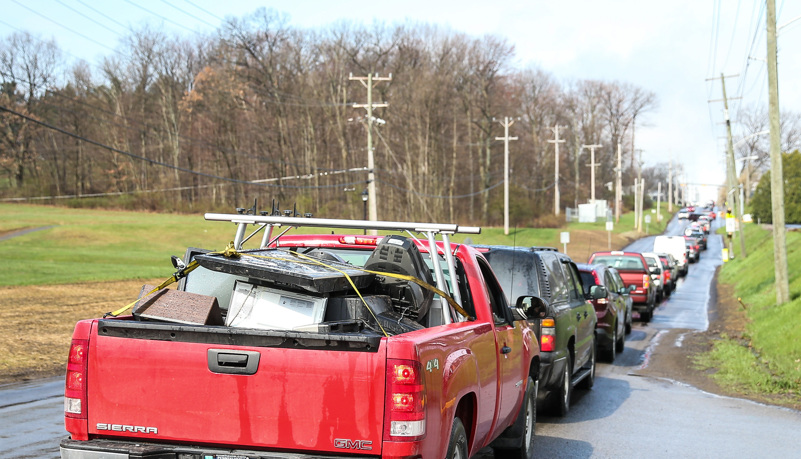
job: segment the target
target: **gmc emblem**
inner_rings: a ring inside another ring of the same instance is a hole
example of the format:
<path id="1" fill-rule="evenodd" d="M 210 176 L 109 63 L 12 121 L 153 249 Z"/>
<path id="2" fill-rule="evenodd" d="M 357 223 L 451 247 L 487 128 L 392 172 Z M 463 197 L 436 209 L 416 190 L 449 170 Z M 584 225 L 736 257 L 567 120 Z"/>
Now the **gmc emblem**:
<path id="1" fill-rule="evenodd" d="M 372 441 L 361 440 L 339 439 L 334 439 L 334 447 L 341 449 L 364 450 L 372 450 Z"/>

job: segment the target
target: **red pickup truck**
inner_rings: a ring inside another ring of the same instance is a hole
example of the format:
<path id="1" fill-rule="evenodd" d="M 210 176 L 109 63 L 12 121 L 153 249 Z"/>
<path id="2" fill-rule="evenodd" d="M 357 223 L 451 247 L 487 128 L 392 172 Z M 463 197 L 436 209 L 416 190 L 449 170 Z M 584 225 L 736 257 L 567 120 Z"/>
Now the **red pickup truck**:
<path id="1" fill-rule="evenodd" d="M 540 351 L 525 315 L 537 316 L 542 303 L 528 296 L 510 306 L 486 259 L 472 247 L 449 243 L 449 235 L 460 232 L 478 233 L 481 229 L 439 224 L 355 221 L 251 215 L 206 214 L 207 219 L 237 223 L 235 242 L 221 252 L 190 248 L 183 260 L 174 259 L 178 289 L 144 288 L 132 312 L 77 322 L 68 359 L 65 396 L 65 426 L 70 435 L 60 443 L 63 459 L 152 457 L 182 459 L 288 457 L 466 458 L 489 445 L 508 457 L 532 458 Z M 416 232 L 425 238 L 344 234 L 272 235 L 275 226 L 338 228 Z M 242 249 L 243 243 L 263 229 L 264 237 L 256 249 Z M 245 237 L 249 224 L 256 231 Z"/>
<path id="2" fill-rule="evenodd" d="M 625 285 L 629 288 L 634 310 L 638 312 L 641 320 L 646 322 L 651 320 L 656 303 L 656 290 L 651 278 L 651 272 L 645 259 L 641 253 L 637 252 L 611 251 L 596 252 L 591 255 L 588 264 L 601 264 L 613 267 L 617 269 Z"/>

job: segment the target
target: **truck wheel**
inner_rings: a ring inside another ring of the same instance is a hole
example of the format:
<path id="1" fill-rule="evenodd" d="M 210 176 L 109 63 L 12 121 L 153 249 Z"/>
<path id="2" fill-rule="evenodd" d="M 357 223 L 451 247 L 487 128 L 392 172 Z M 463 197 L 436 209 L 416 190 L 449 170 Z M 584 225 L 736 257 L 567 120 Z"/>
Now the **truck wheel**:
<path id="1" fill-rule="evenodd" d="M 493 450 L 501 454 L 496 454 L 497 457 L 520 459 L 533 459 L 534 455 L 534 450 L 533 445 L 536 422 L 536 405 L 538 385 L 530 376 L 526 384 L 526 391 L 520 411 L 514 424 L 508 428 L 506 433 L 511 435 L 505 438 L 501 437 L 498 442 L 503 441 L 506 445 L 510 445 L 503 440 L 511 440 L 515 442 L 513 446 L 509 447 L 503 446 L 494 446 Z"/>
<path id="2" fill-rule="evenodd" d="M 572 357 L 568 354 L 563 374 L 563 378 L 561 385 L 556 394 L 555 407 L 555 415 L 562 417 L 566 416 L 569 410 L 571 396 L 572 394 L 572 378 L 573 368 Z"/>
<path id="3" fill-rule="evenodd" d="M 652 310 L 648 310 L 640 313 L 640 320 L 643 322 L 648 322 L 651 320 L 652 314 Z"/>
<path id="4" fill-rule="evenodd" d="M 462 423 L 457 416 L 454 420 L 446 457 L 448 459 L 468 459 L 467 440 L 465 429 Z"/>
<path id="5" fill-rule="evenodd" d="M 618 339 L 617 334 L 617 324 L 616 322 L 612 328 L 612 333 L 610 341 L 608 348 L 605 348 L 603 354 L 603 358 L 606 362 L 610 363 L 614 363 L 616 355 L 615 351 L 616 345 Z"/>

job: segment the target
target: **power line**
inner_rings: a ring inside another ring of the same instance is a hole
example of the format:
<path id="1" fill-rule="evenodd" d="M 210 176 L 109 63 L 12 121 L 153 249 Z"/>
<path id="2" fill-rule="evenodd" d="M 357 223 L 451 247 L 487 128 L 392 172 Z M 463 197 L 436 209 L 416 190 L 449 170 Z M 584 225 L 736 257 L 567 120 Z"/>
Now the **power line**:
<path id="1" fill-rule="evenodd" d="M 111 51 L 115 53 L 119 53 L 120 52 L 106 45 L 87 36 L 68 27 L 63 25 L 56 21 L 32 9 L 16 0 L 12 0 L 12 2 L 51 22 L 66 30 L 98 45 Z"/>
<path id="2" fill-rule="evenodd" d="M 58 3 L 72 11 L 77 14 L 87 19 L 101 27 L 109 31 L 114 34 L 120 36 L 119 32 L 114 30 L 84 14 L 76 9 L 60 0 L 54 0 Z"/>
<path id="3" fill-rule="evenodd" d="M 89 9 L 120 26 L 127 30 L 129 27 L 119 22 L 113 18 L 107 15 L 96 9 L 90 5 L 81 0 L 76 0 L 76 1 L 84 6 Z"/>
<path id="4" fill-rule="evenodd" d="M 197 20 L 213 28 L 217 28 L 217 26 L 210 23 L 184 10 L 176 6 L 165 0 L 161 0 L 162 2 L 171 7 L 183 13 L 188 16 Z"/>
<path id="5" fill-rule="evenodd" d="M 274 185 L 219 176 L 189 169 L 154 160 L 122 150 L 109 146 L 99 142 L 73 133 L 61 128 L 36 119 L 15 111 L 4 106 L 0 106 L 0 111 L 5 111 L 39 125 L 77 139 L 110 151 L 155 165 L 195 175 L 241 184 L 280 188 L 303 189 L 316 189 L 333 188 L 364 183 L 364 181 L 359 181 L 341 184 L 318 186 L 306 186 Z M 294 176 L 290 178 L 297 178 L 301 176 Z"/>
<path id="6" fill-rule="evenodd" d="M 125 2 L 130 4 L 154 16 L 158 17 L 167 22 L 184 29 L 195 34 L 201 35 L 198 31 L 189 28 L 181 24 L 163 16 L 148 9 L 142 6 L 137 4 L 130 0 L 124 0 Z"/>
<path id="7" fill-rule="evenodd" d="M 189 0 L 183 0 L 187 3 L 188 3 L 198 9 L 213 17 L 214 17 L 224 23 L 224 19 L 212 13 Z"/>

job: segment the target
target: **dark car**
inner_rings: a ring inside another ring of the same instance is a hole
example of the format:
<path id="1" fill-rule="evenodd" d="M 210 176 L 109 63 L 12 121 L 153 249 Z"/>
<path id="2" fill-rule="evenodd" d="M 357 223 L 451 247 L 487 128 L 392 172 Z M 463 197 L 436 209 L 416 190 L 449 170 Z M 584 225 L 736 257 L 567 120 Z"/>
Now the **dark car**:
<path id="1" fill-rule="evenodd" d="M 494 246 L 484 246 L 476 245 L 477 249 L 482 252 L 491 266 L 510 304 L 518 304 L 518 299 L 534 296 L 540 298 L 545 305 L 545 312 L 538 318 L 528 318 L 539 339 L 540 349 L 539 389 L 538 398 L 541 405 L 548 406 L 557 415 L 563 416 L 568 413 L 573 387 L 590 388 L 594 384 L 596 355 L 596 343 L 595 332 L 597 319 L 593 306 L 585 296 L 580 275 L 572 259 L 554 248 Z M 601 298 L 601 288 L 590 292 L 592 298 Z"/>
<path id="2" fill-rule="evenodd" d="M 616 354 L 623 351 L 625 346 L 625 334 L 631 330 L 631 317 L 630 300 L 627 306 L 628 289 L 622 284 L 622 280 L 619 275 L 614 276 L 612 268 L 599 264 L 577 264 L 585 292 L 589 292 L 595 285 L 603 288 L 602 297 L 595 299 L 588 298 L 594 306 L 597 318 L 596 335 L 601 358 L 609 362 L 614 362 Z"/>

